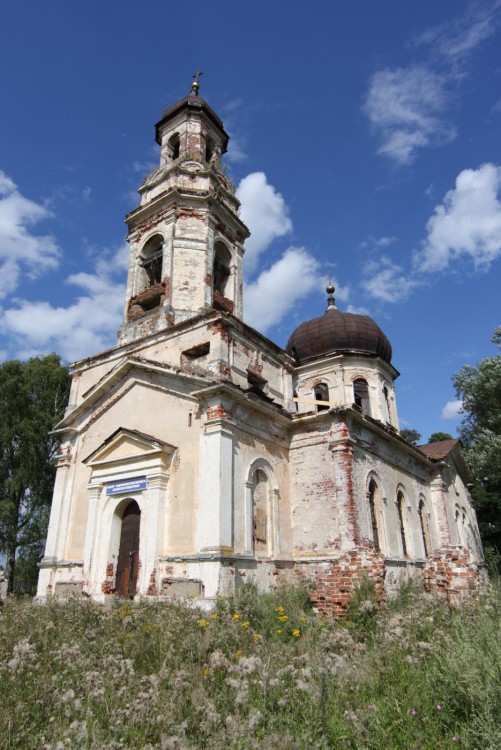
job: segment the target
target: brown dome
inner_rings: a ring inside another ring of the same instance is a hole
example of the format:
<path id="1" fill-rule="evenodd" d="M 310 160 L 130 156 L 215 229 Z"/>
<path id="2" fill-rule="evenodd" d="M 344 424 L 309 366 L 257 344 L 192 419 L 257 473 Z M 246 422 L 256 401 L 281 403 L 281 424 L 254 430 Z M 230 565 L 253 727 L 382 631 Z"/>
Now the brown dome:
<path id="1" fill-rule="evenodd" d="M 303 323 L 293 332 L 285 348 L 286 352 L 295 358 L 299 365 L 309 360 L 333 354 L 348 353 L 363 354 L 380 357 L 389 363 L 392 355 L 391 345 L 388 339 L 378 326 L 369 316 L 340 311 L 332 305 L 327 308 L 326 312 L 322 316 Z"/>

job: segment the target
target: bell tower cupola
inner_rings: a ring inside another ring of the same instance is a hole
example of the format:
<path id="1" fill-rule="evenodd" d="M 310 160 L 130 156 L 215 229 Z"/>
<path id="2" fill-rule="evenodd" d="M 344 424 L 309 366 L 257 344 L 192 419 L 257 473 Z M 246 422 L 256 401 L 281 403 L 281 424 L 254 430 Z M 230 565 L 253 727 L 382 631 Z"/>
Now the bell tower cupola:
<path id="1" fill-rule="evenodd" d="M 219 117 L 199 94 L 199 78 L 202 72 L 197 70 L 189 95 L 167 109 L 155 127 L 157 142 L 160 146 L 160 165 L 144 179 L 139 189 L 140 205 L 126 217 L 130 250 L 124 318 L 118 337 L 118 344 L 129 343 L 215 308 L 242 318 L 242 271 L 243 243 L 250 232 L 238 216 L 239 204 L 233 186 L 222 168 L 221 159 L 227 148 L 229 138 Z"/>

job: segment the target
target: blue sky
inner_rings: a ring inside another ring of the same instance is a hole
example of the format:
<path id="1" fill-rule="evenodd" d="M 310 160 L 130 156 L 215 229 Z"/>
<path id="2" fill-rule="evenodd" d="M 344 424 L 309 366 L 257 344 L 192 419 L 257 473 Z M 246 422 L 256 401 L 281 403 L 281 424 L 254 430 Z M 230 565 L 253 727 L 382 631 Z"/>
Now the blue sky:
<path id="1" fill-rule="evenodd" d="M 425 439 L 435 430 L 455 432 L 458 422 L 451 376 L 463 366 L 495 353 L 489 337 L 501 322 L 499 310 L 501 255 L 501 106 L 501 2 L 413 1 L 237 2 L 224 1 L 179 3 L 125 0 L 20 2 L 3 7 L 0 67 L 3 115 L 0 119 L 0 358 L 6 359 L 56 351 L 69 361 L 112 347 L 122 315 L 126 257 L 124 215 L 137 205 L 137 186 L 159 160 L 153 127 L 165 108 L 188 93 L 193 71 L 202 68 L 201 93 L 224 120 L 232 139 L 226 164 L 239 190 L 243 215 L 253 231 L 247 254 L 246 319 L 282 346 L 296 325 L 325 311 L 325 278 L 332 273 L 339 308 L 369 313 L 393 342 L 400 424 L 418 429 Z"/>

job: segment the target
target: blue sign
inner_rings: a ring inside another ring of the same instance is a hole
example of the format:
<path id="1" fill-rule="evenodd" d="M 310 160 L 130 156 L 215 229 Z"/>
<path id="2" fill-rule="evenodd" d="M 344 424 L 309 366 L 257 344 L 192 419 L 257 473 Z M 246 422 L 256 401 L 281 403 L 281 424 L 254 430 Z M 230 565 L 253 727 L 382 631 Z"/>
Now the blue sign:
<path id="1" fill-rule="evenodd" d="M 146 476 L 141 476 L 139 477 L 135 477 L 125 480 L 121 480 L 108 483 L 106 489 L 106 494 L 108 495 L 128 493 L 139 491 L 147 489 L 147 480 Z"/>

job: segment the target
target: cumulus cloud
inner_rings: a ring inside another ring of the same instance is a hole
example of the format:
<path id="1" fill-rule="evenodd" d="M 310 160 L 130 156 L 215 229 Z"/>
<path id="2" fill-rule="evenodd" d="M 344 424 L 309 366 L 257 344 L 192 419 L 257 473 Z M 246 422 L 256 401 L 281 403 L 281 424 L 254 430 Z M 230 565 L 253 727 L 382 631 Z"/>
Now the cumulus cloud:
<path id="1" fill-rule="evenodd" d="M 3 317 L 3 329 L 14 341 L 17 347 L 17 356 L 22 358 L 55 351 L 67 360 L 72 361 L 102 350 L 114 345 L 117 330 L 121 322 L 125 289 L 125 275 L 128 257 L 128 246 L 123 246 L 117 251 L 104 253 L 98 261 L 94 273 L 79 272 L 68 277 L 67 282 L 83 291 L 72 304 L 66 307 L 53 305 L 43 301 L 33 302 L 26 300 L 18 300 L 16 306 L 5 310 Z"/>
<path id="2" fill-rule="evenodd" d="M 15 290 L 23 273 L 30 278 L 36 278 L 46 271 L 58 267 L 60 250 L 54 238 L 50 235 L 35 235 L 31 228 L 41 221 L 53 216 L 47 208 L 24 197 L 19 191 L 16 185 L 4 172 L 0 171 L 0 298 L 4 297 Z"/>
<path id="3" fill-rule="evenodd" d="M 445 80 L 442 76 L 423 66 L 412 66 L 407 68 L 387 69 L 378 71 L 372 76 L 365 105 L 365 110 L 373 127 L 380 137 L 381 143 L 377 153 L 388 157 L 403 165 L 412 163 L 415 159 L 419 148 L 441 145 L 455 138 L 455 130 L 443 117 L 448 99 Z"/>
<path id="4" fill-rule="evenodd" d="M 367 295 L 381 302 L 388 302 L 393 303 L 405 301 L 418 284 L 418 281 L 404 271 L 403 267 L 394 262 L 387 256 L 383 255 L 379 259 L 368 262 L 364 268 L 364 278 L 362 281 L 362 287 Z"/>
<path id="5" fill-rule="evenodd" d="M 262 172 L 256 172 L 248 175 L 241 180 L 236 193 L 241 205 L 240 215 L 251 231 L 251 236 L 246 242 L 245 266 L 248 274 L 256 268 L 260 254 L 267 249 L 275 238 L 283 236 L 292 231 L 292 225 L 284 199 L 267 180 L 266 175 Z"/>
<path id="6" fill-rule="evenodd" d="M 415 257 L 415 264 L 418 271 L 427 273 L 445 270 L 453 261 L 462 257 L 469 259 L 477 270 L 487 270 L 492 262 L 501 256 L 501 204 L 499 198 L 501 186 L 501 167 L 488 163 L 476 169 L 464 169 L 457 177 L 454 189 L 447 192 L 442 203 L 435 207 L 434 212 L 427 224 L 427 234 L 421 250 Z"/>
<path id="7" fill-rule="evenodd" d="M 285 251 L 280 259 L 268 269 L 261 272 L 255 281 L 244 286 L 244 316 L 247 323 L 264 333 L 274 325 L 278 324 L 297 302 L 305 297 L 315 288 L 320 288 L 322 282 L 318 273 L 319 267 L 318 261 L 305 249 L 292 247 Z"/>
<path id="8" fill-rule="evenodd" d="M 461 400 L 451 400 L 446 403 L 442 410 L 442 414 L 441 415 L 443 419 L 455 419 L 462 414 L 462 410 L 463 404 Z"/>

